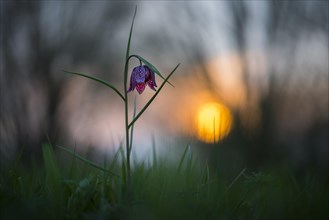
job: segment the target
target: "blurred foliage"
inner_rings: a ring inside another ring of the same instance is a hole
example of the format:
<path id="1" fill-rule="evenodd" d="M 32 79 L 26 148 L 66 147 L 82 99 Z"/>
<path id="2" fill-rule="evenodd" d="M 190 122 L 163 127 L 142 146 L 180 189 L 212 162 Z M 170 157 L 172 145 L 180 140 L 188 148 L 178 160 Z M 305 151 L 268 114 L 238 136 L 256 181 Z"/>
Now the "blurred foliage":
<path id="1" fill-rule="evenodd" d="M 28 217 L 35 219 L 166 219 L 328 219 L 329 181 L 328 176 L 324 181 L 311 175 L 299 180 L 287 169 L 283 169 L 253 173 L 244 169 L 232 180 L 226 179 L 215 170 L 209 170 L 208 164 L 202 164 L 194 158 L 190 148 L 186 147 L 179 161 L 168 163 L 165 158 L 152 158 L 156 161 L 153 166 L 145 162 L 136 163 L 132 172 L 132 192 L 127 192 L 121 178 L 115 176 L 77 160 L 73 157 L 64 159 L 63 154 L 54 154 L 51 146 L 47 144 L 43 146 L 43 163 L 36 164 L 32 161 L 28 166 L 21 164 L 18 157 L 17 163 L 7 168 L 1 167 L 0 198 L 0 219 L 19 219 Z M 121 167 L 119 160 L 121 159 L 119 149 L 115 157 L 105 159 L 103 164 L 104 168 L 120 173 Z"/>

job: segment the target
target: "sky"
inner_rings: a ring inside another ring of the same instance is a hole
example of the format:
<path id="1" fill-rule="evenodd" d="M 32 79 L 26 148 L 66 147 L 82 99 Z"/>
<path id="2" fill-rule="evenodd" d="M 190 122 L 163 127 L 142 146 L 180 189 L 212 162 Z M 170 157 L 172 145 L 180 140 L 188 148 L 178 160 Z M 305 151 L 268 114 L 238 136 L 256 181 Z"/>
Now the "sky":
<path id="1" fill-rule="evenodd" d="M 328 21 L 328 8 L 325 1 L 312 4 L 305 2 L 292 2 L 248 1 L 243 3 L 226 1 L 158 1 L 140 1 L 135 21 L 131 47 L 131 52 L 142 56 L 154 64 L 165 77 L 180 62 L 180 67 L 171 80 L 175 87 L 165 86 L 162 92 L 136 124 L 133 142 L 142 158 L 150 152 L 154 136 L 158 147 L 162 146 L 191 143 L 202 146 L 203 141 L 197 138 L 199 108 L 214 102 L 228 109 L 232 118 L 230 133 L 222 140 L 229 139 L 240 130 L 249 138 L 259 138 L 269 123 L 271 137 L 278 145 L 291 146 L 292 155 L 305 154 L 303 149 L 294 146 L 305 145 L 305 139 L 314 129 L 316 134 L 322 133 L 321 122 L 327 130 L 328 118 Z M 2 3 L 3 40 L 1 86 L 7 95 L 0 96 L 6 106 L 2 107 L 1 140 L 3 153 L 18 145 L 17 137 L 25 137 L 23 144 L 32 139 L 37 143 L 46 131 L 54 127 L 53 136 L 56 142 L 71 145 L 78 144 L 82 148 L 94 146 L 107 151 L 115 150 L 124 140 L 123 105 L 113 92 L 92 82 L 63 74 L 62 69 L 86 73 L 110 81 L 122 92 L 124 59 L 127 41 L 135 3 L 129 2 L 85 1 L 43 1 L 32 3 Z M 134 97 L 137 96 L 137 111 L 141 108 L 154 93 L 148 89 L 141 96 L 134 92 L 129 94 L 131 118 Z M 317 152 L 322 152 L 328 145 L 327 136 L 322 134 L 315 138 L 320 143 Z M 130 66 L 130 70 L 139 63 L 135 59 Z M 163 81 L 157 76 L 157 84 Z"/>

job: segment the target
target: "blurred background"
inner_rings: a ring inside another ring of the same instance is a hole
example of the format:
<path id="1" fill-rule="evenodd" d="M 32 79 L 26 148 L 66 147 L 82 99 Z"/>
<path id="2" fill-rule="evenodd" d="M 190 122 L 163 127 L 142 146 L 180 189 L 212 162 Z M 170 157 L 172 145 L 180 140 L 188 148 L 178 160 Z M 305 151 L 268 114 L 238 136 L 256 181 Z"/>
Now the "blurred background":
<path id="1" fill-rule="evenodd" d="M 131 46 L 131 53 L 140 55 L 155 65 L 165 77 L 180 62 L 180 67 L 170 80 L 176 87 L 166 86 L 145 113 L 135 125 L 134 152 L 140 160 L 146 160 L 155 145 L 159 155 L 170 152 L 174 156 L 189 145 L 200 158 L 221 171 L 235 175 L 244 167 L 254 169 L 289 166 L 301 174 L 309 172 L 328 173 L 328 68 L 328 1 L 159 1 L 125 2 L 105 1 L 1 1 L 1 23 L 0 124 L 0 151 L 1 163 L 14 160 L 22 148 L 24 160 L 29 160 L 31 156 L 40 154 L 42 143 L 47 142 L 47 134 L 52 143 L 75 148 L 81 152 L 92 149 L 95 160 L 99 154 L 114 152 L 124 141 L 124 104 L 111 90 L 90 80 L 65 74 L 62 70 L 86 73 L 106 80 L 123 92 L 123 75 L 126 46 L 135 5 L 138 6 Z M 141 109 L 154 92 L 148 88 L 140 96 L 136 91 L 129 93 L 131 118 L 134 98 L 137 97 L 137 110 Z M 130 70 L 139 63 L 134 59 L 130 64 Z M 161 85 L 162 79 L 157 77 L 157 84 Z"/>

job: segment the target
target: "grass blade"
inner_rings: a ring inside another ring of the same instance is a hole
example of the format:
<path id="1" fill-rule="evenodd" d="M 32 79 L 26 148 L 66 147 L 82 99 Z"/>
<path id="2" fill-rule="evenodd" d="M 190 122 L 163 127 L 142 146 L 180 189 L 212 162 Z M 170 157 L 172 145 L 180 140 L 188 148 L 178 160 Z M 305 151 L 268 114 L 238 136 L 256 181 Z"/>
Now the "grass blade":
<path id="1" fill-rule="evenodd" d="M 156 92 L 153 96 L 147 103 L 143 108 L 132 121 L 128 126 L 128 128 L 130 128 L 142 114 L 148 107 L 159 93 L 165 84 L 173 74 L 179 66 L 180 65 L 179 63 L 167 77 Z"/>
<path id="2" fill-rule="evenodd" d="M 153 161 L 153 167 L 157 167 L 157 159 L 156 146 L 154 134 L 152 136 L 152 147 Z"/>
<path id="3" fill-rule="evenodd" d="M 123 95 L 113 86 L 103 80 L 102 80 L 98 78 L 87 75 L 82 73 L 74 72 L 63 70 L 64 72 L 75 75 L 81 76 L 98 82 L 110 88 L 114 91 L 120 96 L 123 101 L 125 101 L 125 99 Z"/>
<path id="4" fill-rule="evenodd" d="M 203 181 L 203 184 L 207 184 L 209 182 L 210 178 L 210 174 L 208 162 L 207 161 L 203 172 L 203 179 L 202 177 Z"/>
<path id="5" fill-rule="evenodd" d="M 75 158 L 76 152 L 76 144 L 75 142 L 74 152 L 73 152 L 74 154 L 72 158 L 72 160 L 70 172 L 70 176 L 73 180 L 73 177 L 74 179 L 73 174 L 76 174 L 76 166 L 77 168 L 76 160 L 76 156 Z"/>
<path id="6" fill-rule="evenodd" d="M 51 188 L 59 187 L 60 179 L 60 174 L 58 166 L 55 159 L 53 150 L 50 144 L 43 144 L 42 148 L 43 156 L 44 163 L 47 175 L 48 181 L 49 179 L 49 184 L 52 184 L 53 187 Z"/>
<path id="7" fill-rule="evenodd" d="M 58 219 L 63 213 L 62 214 L 62 209 L 60 208 L 63 201 L 64 196 L 61 185 L 61 176 L 57 161 L 56 160 L 52 145 L 47 143 L 42 145 L 42 150 L 44 163 L 46 174 L 46 183 L 48 187 L 49 193 L 49 198 L 51 201 L 51 207 L 48 208 L 52 211 L 50 211 L 50 219 Z"/>
<path id="8" fill-rule="evenodd" d="M 113 157 L 111 164 L 109 167 L 110 170 L 113 170 L 115 165 L 117 164 L 118 159 L 120 152 L 121 145 L 120 147 L 116 152 Z"/>
<path id="9" fill-rule="evenodd" d="M 127 175 L 126 168 L 125 159 L 125 155 L 124 151 L 122 147 L 119 148 L 119 149 L 121 156 L 122 163 L 121 168 L 121 173 L 124 186 L 125 185 L 127 185 Z"/>
<path id="10" fill-rule="evenodd" d="M 131 55 L 134 56 L 139 59 L 149 67 L 150 69 L 164 80 L 165 80 L 165 79 L 156 67 L 149 62 L 145 59 L 142 57 L 138 55 Z M 169 81 L 168 80 L 168 84 L 169 84 L 174 87 Z"/>
<path id="11" fill-rule="evenodd" d="M 180 160 L 179 165 L 177 169 L 177 175 L 180 171 L 182 166 L 188 151 L 189 151 L 190 147 L 191 146 L 187 145 Z"/>
<path id="12" fill-rule="evenodd" d="M 127 47 L 126 54 L 126 61 L 124 73 L 124 82 L 125 86 L 127 85 L 128 71 L 128 65 L 130 49 L 131 40 L 132 34 L 134 23 L 135 18 L 137 11 L 137 7 L 136 5 L 135 10 L 131 26 L 129 35 Z M 126 91 L 125 92 L 126 94 Z"/>
<path id="13" fill-rule="evenodd" d="M 228 187 L 225 192 L 229 191 L 234 184 L 245 172 L 247 168 L 244 168 L 234 179 Z"/>
<path id="14" fill-rule="evenodd" d="M 105 169 L 102 167 L 81 156 L 77 154 L 73 151 L 65 147 L 58 145 L 56 145 L 56 146 L 65 151 L 69 153 L 78 159 L 93 167 L 103 171 L 106 172 L 107 172 L 113 175 L 113 176 L 120 177 L 120 176 L 113 172 L 109 170 Z"/>

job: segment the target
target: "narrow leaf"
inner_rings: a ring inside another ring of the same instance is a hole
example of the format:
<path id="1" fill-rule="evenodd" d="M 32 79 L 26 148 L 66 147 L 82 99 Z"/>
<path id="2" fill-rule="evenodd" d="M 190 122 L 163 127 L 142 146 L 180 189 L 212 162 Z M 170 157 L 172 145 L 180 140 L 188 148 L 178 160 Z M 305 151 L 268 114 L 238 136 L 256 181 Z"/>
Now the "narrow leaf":
<path id="1" fill-rule="evenodd" d="M 155 98 L 159 93 L 165 84 L 173 74 L 179 66 L 180 65 L 179 63 L 167 77 L 163 82 L 159 88 L 156 92 L 143 108 L 132 121 L 128 126 L 128 128 L 130 128 L 142 114 L 148 107 L 153 101 Z"/>
<path id="2" fill-rule="evenodd" d="M 139 59 L 144 63 L 154 72 L 158 75 L 164 80 L 165 80 L 165 79 L 157 68 L 145 59 L 142 57 L 138 55 L 132 55 L 138 58 Z M 169 81 L 168 80 L 168 84 L 169 84 L 174 87 Z"/>
<path id="3" fill-rule="evenodd" d="M 73 151 L 69 149 L 59 145 L 55 145 L 59 148 L 69 153 L 78 159 L 93 167 L 103 171 L 106 172 L 107 172 L 113 175 L 113 176 L 120 177 L 120 176 L 109 170 L 105 169 L 102 167 L 81 156 L 77 154 Z"/>
<path id="4" fill-rule="evenodd" d="M 125 100 L 125 99 L 123 95 L 113 86 L 103 80 L 102 80 L 98 78 L 94 77 L 81 73 L 74 72 L 63 70 L 65 72 L 71 74 L 80 76 L 91 79 L 100 83 L 110 88 L 116 92 L 123 100 L 124 102 Z"/>

